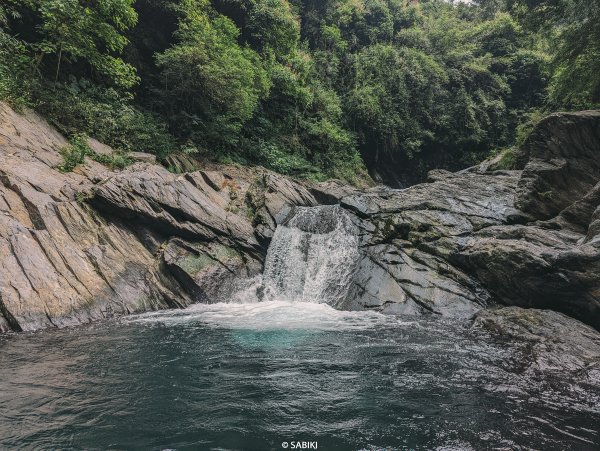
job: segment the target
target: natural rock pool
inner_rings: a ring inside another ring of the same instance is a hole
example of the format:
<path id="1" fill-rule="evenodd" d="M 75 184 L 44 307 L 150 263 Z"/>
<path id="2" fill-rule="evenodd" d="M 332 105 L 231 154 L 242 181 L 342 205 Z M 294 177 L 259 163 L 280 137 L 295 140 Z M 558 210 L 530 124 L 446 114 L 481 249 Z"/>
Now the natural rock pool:
<path id="1" fill-rule="evenodd" d="M 197 305 L 185 310 L 153 313 L 90 326 L 0 337 L 0 449 L 282 449 L 282 442 L 316 441 L 321 450 L 380 449 L 597 449 L 600 445 L 600 393 L 597 387 L 571 378 L 526 370 L 521 356 L 527 351 L 524 343 L 496 340 L 473 332 L 468 321 L 400 318 L 365 312 L 341 312 L 323 304 L 275 302 Z"/>

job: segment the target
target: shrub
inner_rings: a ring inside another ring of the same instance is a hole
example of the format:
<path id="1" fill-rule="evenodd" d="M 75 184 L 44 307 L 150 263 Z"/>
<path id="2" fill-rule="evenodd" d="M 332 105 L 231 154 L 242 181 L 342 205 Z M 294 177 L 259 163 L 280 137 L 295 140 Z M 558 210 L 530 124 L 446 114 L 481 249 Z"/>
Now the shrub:
<path id="1" fill-rule="evenodd" d="M 122 152 L 137 151 L 155 154 L 159 159 L 163 159 L 176 148 L 175 140 L 168 132 L 166 124 L 152 114 L 132 105 L 131 99 L 119 94 L 114 90 L 93 85 L 85 80 L 71 80 L 70 84 L 58 85 L 55 89 L 46 84 L 36 92 L 36 109 L 43 114 L 66 135 L 87 134 Z"/>
<path id="2" fill-rule="evenodd" d="M 0 26 L 0 99 L 7 102 L 16 109 L 31 105 L 31 93 L 34 82 L 31 72 L 31 59 L 27 52 L 23 43 L 3 31 Z"/>
<path id="3" fill-rule="evenodd" d="M 79 165 L 84 163 L 86 156 L 113 169 L 123 169 L 134 161 L 122 153 L 116 152 L 109 155 L 99 154 L 93 151 L 89 145 L 87 136 L 78 134 L 72 136 L 68 145 L 62 150 L 63 162 L 58 168 L 61 172 L 71 172 Z"/>
<path id="4" fill-rule="evenodd" d="M 499 169 L 510 170 L 515 169 L 517 165 L 517 156 L 515 148 L 506 148 L 502 153 L 498 165 Z"/>

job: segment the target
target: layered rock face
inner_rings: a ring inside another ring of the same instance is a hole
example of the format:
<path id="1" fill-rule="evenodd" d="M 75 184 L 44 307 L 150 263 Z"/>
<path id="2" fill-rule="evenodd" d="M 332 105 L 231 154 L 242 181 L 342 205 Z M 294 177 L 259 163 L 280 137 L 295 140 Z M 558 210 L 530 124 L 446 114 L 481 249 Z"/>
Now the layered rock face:
<path id="1" fill-rule="evenodd" d="M 521 372 L 538 374 L 543 373 L 559 376 L 569 374 L 569 381 L 600 386 L 600 334 L 590 327 L 583 325 L 577 321 L 560 313 L 546 310 L 524 309 L 517 307 L 506 307 L 492 310 L 483 310 L 476 315 L 471 327 L 471 332 L 476 335 L 480 335 L 500 341 L 514 349 L 516 358 Z"/>
<path id="2" fill-rule="evenodd" d="M 56 169 L 62 162 L 61 150 L 67 145 L 66 140 L 42 119 L 33 113 L 19 115 L 4 104 L 0 104 L 0 331 L 21 331 L 72 325 L 112 316 L 165 308 L 184 307 L 193 302 L 214 300 L 226 295 L 233 279 L 261 272 L 268 241 L 276 226 L 274 216 L 285 205 L 316 205 L 316 200 L 303 186 L 272 173 L 229 168 L 231 173 L 204 171 L 181 175 L 172 174 L 163 167 L 149 163 L 138 163 L 123 171 L 112 171 L 90 159 L 71 173 L 63 174 Z"/>
<path id="3" fill-rule="evenodd" d="M 75 324 L 111 316 L 229 299 L 238 280 L 262 273 L 267 250 L 278 223 L 289 220 L 295 206 L 341 205 L 360 235 L 347 298 L 340 308 L 403 314 L 434 314 L 468 318 L 483 308 L 504 304 L 558 310 L 600 328 L 600 112 L 552 115 L 541 123 L 523 148 L 522 170 L 495 171 L 486 164 L 457 173 L 433 171 L 428 182 L 402 191 L 379 187 L 360 192 L 336 182 L 321 184 L 300 183 L 260 168 L 221 167 L 174 175 L 142 154 L 136 156 L 142 161 L 122 171 L 114 171 L 90 160 L 66 175 L 58 171 L 65 139 L 34 113 L 20 115 L 0 103 L 0 331 L 17 331 Z M 106 153 L 112 151 L 93 141 L 92 145 Z"/>
<path id="4" fill-rule="evenodd" d="M 430 174 L 430 182 L 399 191 L 377 189 L 372 192 L 343 197 L 340 203 L 360 217 L 364 236 L 363 246 L 365 257 L 360 263 L 353 295 L 347 308 L 362 308 L 404 313 L 431 312 L 454 316 L 468 316 L 483 307 L 498 304 L 558 310 L 600 329 L 600 111 L 551 115 L 540 123 L 522 150 L 523 170 L 494 171 L 486 164 L 453 174 L 438 170 Z"/>
<path id="5" fill-rule="evenodd" d="M 400 191 L 381 189 L 341 197 L 340 203 L 359 217 L 363 231 L 364 258 L 360 263 L 349 308 L 363 308 L 402 313 L 431 312 L 454 316 L 468 316 L 483 307 L 498 304 L 558 310 L 600 328 L 600 187 L 600 111 L 552 115 L 540 123 L 522 150 L 523 170 L 506 171 L 492 170 L 485 164 L 454 174 L 442 171 L 432 171 L 429 182 Z"/>

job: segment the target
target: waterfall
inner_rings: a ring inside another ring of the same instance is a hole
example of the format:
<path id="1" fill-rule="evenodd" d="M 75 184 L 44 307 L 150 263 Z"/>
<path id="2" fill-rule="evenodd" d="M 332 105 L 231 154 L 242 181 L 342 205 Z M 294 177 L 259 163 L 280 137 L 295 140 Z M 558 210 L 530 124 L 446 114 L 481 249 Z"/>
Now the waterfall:
<path id="1" fill-rule="evenodd" d="M 264 299 L 269 300 L 280 300 L 298 302 L 325 303 L 337 307 L 344 301 L 359 257 L 358 243 L 358 229 L 344 210 L 338 206 L 321 206 L 317 207 L 296 207 L 286 221 L 277 228 L 268 251 L 263 277 Z"/>

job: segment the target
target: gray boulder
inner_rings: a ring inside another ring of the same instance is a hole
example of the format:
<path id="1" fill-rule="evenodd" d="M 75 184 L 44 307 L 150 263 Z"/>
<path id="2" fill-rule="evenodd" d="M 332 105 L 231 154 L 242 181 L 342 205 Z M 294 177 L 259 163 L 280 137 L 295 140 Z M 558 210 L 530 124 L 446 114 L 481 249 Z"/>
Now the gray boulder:
<path id="1" fill-rule="evenodd" d="M 540 122 L 531 134 L 523 147 L 521 158 L 527 162 L 518 186 L 516 204 L 520 209 L 539 219 L 549 219 L 554 217 L 570 205 L 584 197 L 600 180 L 600 111 L 586 111 L 575 113 L 557 113 L 549 116 Z"/>
<path id="2" fill-rule="evenodd" d="M 531 310 L 513 307 L 481 311 L 474 319 L 471 328 L 472 332 L 477 335 L 485 335 L 504 342 L 510 346 L 514 346 L 519 356 L 518 363 L 527 372 L 569 375 L 572 381 L 576 380 L 600 387 L 600 334 L 593 329 L 575 320 L 557 312 L 545 310 Z"/>

